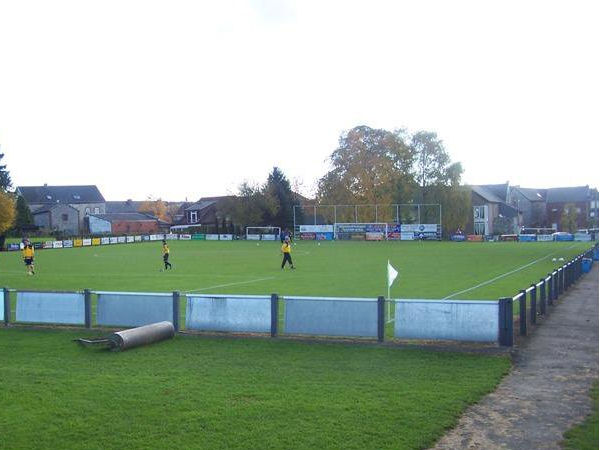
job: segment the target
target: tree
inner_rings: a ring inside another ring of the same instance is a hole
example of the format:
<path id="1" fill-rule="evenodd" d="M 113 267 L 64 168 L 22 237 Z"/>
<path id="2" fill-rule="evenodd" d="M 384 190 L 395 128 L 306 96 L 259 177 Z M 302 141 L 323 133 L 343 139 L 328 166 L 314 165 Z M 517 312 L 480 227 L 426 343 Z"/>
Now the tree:
<path id="1" fill-rule="evenodd" d="M 411 172 L 414 161 L 414 151 L 405 143 L 406 135 L 404 130 L 389 131 L 380 129 L 373 129 L 367 126 L 357 126 L 341 136 L 338 147 L 330 156 L 331 169 L 318 182 L 317 198 L 321 203 L 354 204 L 381 204 L 408 201 L 411 197 L 414 180 Z"/>
<path id="2" fill-rule="evenodd" d="M 23 196 L 17 196 L 16 207 L 15 230 L 20 231 L 28 226 L 33 225 L 33 217 L 29 208 Z"/>
<path id="3" fill-rule="evenodd" d="M 577 227 L 577 219 L 578 213 L 577 215 L 576 205 L 572 203 L 564 204 L 563 212 L 562 212 L 560 221 L 561 227 L 561 231 L 567 231 L 572 233 L 576 231 Z"/>
<path id="4" fill-rule="evenodd" d="M 295 203 L 295 196 L 291 189 L 289 181 L 282 171 L 278 167 L 274 167 L 272 171 L 269 175 L 263 189 L 263 193 L 265 200 L 266 208 L 265 213 L 264 222 L 269 225 L 279 226 L 285 228 L 291 228 L 293 225 L 293 206 Z"/>
<path id="5" fill-rule="evenodd" d="M 221 203 L 219 215 L 230 218 L 233 223 L 237 225 L 243 230 L 248 226 L 259 226 L 264 225 L 264 218 L 267 207 L 265 199 L 260 186 L 251 184 L 245 180 L 239 187 L 237 196 L 233 196 Z"/>
<path id="6" fill-rule="evenodd" d="M 138 210 L 141 212 L 153 215 L 159 219 L 164 221 L 168 221 L 167 211 L 167 207 L 164 201 L 159 198 L 155 200 L 152 199 L 152 197 L 148 197 L 148 199 L 141 204 Z"/>
<path id="7" fill-rule="evenodd" d="M 12 194 L 0 191 L 0 240 L 2 240 L 1 244 L 3 247 L 5 236 L 5 232 L 13 227 L 15 219 L 15 204 L 14 197 Z"/>
<path id="8" fill-rule="evenodd" d="M 6 165 L 0 165 L 0 191 L 5 192 L 7 192 L 12 185 L 12 183 L 11 178 L 9 173 L 6 169 Z M 4 153 L 0 153 L 0 160 L 4 157 Z"/>

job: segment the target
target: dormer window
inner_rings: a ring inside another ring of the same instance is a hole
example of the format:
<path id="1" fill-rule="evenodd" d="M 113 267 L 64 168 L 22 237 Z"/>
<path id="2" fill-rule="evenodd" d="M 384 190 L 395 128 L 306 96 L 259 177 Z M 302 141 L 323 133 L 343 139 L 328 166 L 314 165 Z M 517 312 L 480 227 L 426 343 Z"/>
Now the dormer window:
<path id="1" fill-rule="evenodd" d="M 52 200 L 52 196 L 50 195 L 46 195 L 47 200 Z"/>

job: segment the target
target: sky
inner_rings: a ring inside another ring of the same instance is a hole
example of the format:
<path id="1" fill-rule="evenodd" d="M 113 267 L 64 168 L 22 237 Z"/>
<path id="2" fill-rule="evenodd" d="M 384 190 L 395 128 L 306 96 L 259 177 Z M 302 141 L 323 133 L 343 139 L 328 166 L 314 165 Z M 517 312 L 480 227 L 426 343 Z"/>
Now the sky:
<path id="1" fill-rule="evenodd" d="M 463 163 L 465 184 L 509 183 L 527 187 L 598 186 L 600 81 L 600 1 L 460 1 L 242 0 L 204 1 L 106 0 L 0 1 L 0 149 L 15 186 L 96 184 L 107 200 L 159 198 L 174 201 L 235 193 L 241 182 L 263 183 L 274 165 L 281 168 L 296 188 L 306 195 L 314 194 L 317 180 L 328 171 L 328 157 L 335 149 L 341 134 L 357 125 L 388 129 L 428 130 L 438 133 L 453 161 Z"/>

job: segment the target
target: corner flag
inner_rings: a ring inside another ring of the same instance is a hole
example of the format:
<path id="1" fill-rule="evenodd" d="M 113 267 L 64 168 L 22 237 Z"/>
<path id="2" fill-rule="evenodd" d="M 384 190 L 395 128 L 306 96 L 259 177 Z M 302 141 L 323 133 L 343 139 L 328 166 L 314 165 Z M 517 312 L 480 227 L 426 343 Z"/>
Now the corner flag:
<path id="1" fill-rule="evenodd" d="M 398 274 L 397 270 L 395 270 L 388 260 L 387 270 L 387 274 L 388 288 L 390 288 Z"/>

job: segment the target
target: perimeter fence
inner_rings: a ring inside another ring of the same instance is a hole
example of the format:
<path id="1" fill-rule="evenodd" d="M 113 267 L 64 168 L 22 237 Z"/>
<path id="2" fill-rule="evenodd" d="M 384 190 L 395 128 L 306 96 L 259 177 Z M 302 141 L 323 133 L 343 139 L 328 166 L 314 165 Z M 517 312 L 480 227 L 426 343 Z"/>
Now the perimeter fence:
<path id="1" fill-rule="evenodd" d="M 594 261 L 598 261 L 598 244 L 575 257 L 516 295 L 496 300 L 451 300 L 405 299 L 385 300 L 383 296 L 375 298 L 345 298 L 280 296 L 276 293 L 262 296 L 250 295 L 183 294 L 178 291 L 167 293 L 121 292 L 88 290 L 60 292 L 2 289 L 3 307 L 0 311 L 0 320 L 6 325 L 69 325 L 87 329 L 98 328 L 135 327 L 162 321 L 171 321 L 176 331 L 234 333 L 286 336 L 337 337 L 380 341 L 391 340 L 450 340 L 497 343 L 502 346 L 512 346 L 516 337 L 529 335 L 540 318 L 551 312 L 553 305 L 586 273 L 590 271 Z M 386 323 L 386 303 L 394 309 L 394 324 L 390 326 Z"/>

